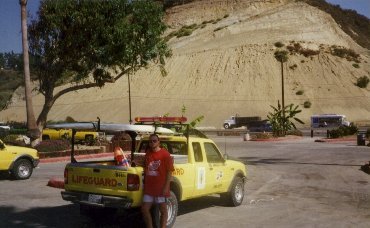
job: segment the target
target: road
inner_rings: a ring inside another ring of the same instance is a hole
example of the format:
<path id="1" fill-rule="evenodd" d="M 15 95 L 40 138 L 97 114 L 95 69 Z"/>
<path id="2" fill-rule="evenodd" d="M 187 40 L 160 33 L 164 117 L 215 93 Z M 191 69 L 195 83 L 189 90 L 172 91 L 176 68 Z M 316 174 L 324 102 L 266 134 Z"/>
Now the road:
<path id="1" fill-rule="evenodd" d="M 249 173 L 245 191 L 246 196 L 242 205 L 238 207 L 225 207 L 219 201 L 218 196 L 212 196 L 181 202 L 175 227 L 291 227 L 370 227 L 370 175 L 359 170 L 359 166 L 370 160 L 370 147 L 356 146 L 356 142 L 324 143 L 313 142 L 315 138 L 306 137 L 302 139 L 276 142 L 259 142 L 243 141 L 241 137 L 225 137 L 211 136 L 222 150 L 227 152 L 229 156 L 237 157 L 246 163 Z M 94 227 L 93 223 L 79 216 L 79 209 L 74 205 L 63 201 L 60 196 L 60 189 L 52 188 L 45 185 L 51 177 L 63 178 L 64 162 L 56 163 L 40 164 L 40 168 L 36 169 L 31 179 L 23 181 L 12 181 L 3 176 L 0 180 L 0 227 Z M 111 219 L 103 225 L 95 225 L 95 227 L 127 227 L 124 221 Z"/>

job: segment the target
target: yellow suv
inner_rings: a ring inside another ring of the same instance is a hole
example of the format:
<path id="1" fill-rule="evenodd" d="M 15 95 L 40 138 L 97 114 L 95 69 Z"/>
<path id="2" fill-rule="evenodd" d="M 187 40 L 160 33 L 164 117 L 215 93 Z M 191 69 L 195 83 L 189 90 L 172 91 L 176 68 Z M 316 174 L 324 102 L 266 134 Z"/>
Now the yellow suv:
<path id="1" fill-rule="evenodd" d="M 39 160 L 38 151 L 34 149 L 25 147 L 5 145 L 0 139 L 0 171 L 9 171 L 13 178 L 19 180 L 28 179 L 32 175 L 33 169 L 37 167 Z"/>

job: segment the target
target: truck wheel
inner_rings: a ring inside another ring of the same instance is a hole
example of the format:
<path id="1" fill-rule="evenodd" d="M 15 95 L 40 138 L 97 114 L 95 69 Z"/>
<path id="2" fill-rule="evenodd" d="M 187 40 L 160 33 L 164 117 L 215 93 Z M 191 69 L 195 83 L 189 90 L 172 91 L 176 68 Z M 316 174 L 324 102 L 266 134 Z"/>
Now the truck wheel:
<path id="1" fill-rule="evenodd" d="M 178 210 L 178 202 L 175 194 L 173 193 L 175 192 L 170 191 L 170 196 L 171 197 L 167 198 L 167 205 L 168 217 L 166 225 L 167 228 L 169 228 L 173 227 L 175 222 Z M 153 227 L 158 228 L 160 227 L 160 214 L 159 207 L 158 205 L 154 205 L 152 209 L 152 213 Z"/>
<path id="2" fill-rule="evenodd" d="M 231 128 L 230 127 L 229 124 L 224 124 L 224 128 L 227 129 Z"/>
<path id="3" fill-rule="evenodd" d="M 230 192 L 225 193 L 221 195 L 221 200 L 228 206 L 238 206 L 242 204 L 244 196 L 244 183 L 241 177 L 235 177 L 235 179 L 234 179 L 231 187 Z"/>
<path id="4" fill-rule="evenodd" d="M 31 175 L 33 171 L 33 169 L 32 165 L 30 161 L 26 159 L 21 159 L 17 161 L 16 161 L 11 171 L 13 177 L 17 180 L 21 180 L 28 179 Z"/>

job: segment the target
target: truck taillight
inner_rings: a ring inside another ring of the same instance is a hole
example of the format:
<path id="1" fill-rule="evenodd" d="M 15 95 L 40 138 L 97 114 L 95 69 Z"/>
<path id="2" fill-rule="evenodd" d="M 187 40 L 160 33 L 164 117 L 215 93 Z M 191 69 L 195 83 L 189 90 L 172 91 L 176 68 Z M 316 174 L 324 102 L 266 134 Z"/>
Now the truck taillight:
<path id="1" fill-rule="evenodd" d="M 68 170 L 69 169 L 65 168 L 64 173 L 64 184 L 68 184 Z"/>
<path id="2" fill-rule="evenodd" d="M 127 177 L 127 190 L 130 191 L 135 191 L 139 190 L 140 184 L 139 176 L 135 174 L 128 174 Z"/>

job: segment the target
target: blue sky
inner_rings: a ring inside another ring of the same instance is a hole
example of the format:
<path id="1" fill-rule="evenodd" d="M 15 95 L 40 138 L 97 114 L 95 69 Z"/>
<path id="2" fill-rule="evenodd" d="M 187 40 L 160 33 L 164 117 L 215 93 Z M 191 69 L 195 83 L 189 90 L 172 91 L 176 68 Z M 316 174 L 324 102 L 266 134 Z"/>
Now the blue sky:
<path id="1" fill-rule="evenodd" d="M 22 51 L 21 36 L 21 30 L 20 9 L 19 0 L 0 0 L 0 52 L 9 52 L 14 51 L 15 53 L 19 53 Z M 357 11 L 357 12 L 370 18 L 370 0 L 325 0 L 330 3 L 339 5 L 345 9 L 353 9 Z M 27 9 L 30 15 L 35 15 L 37 11 L 39 4 L 40 0 L 28 0 Z"/>

